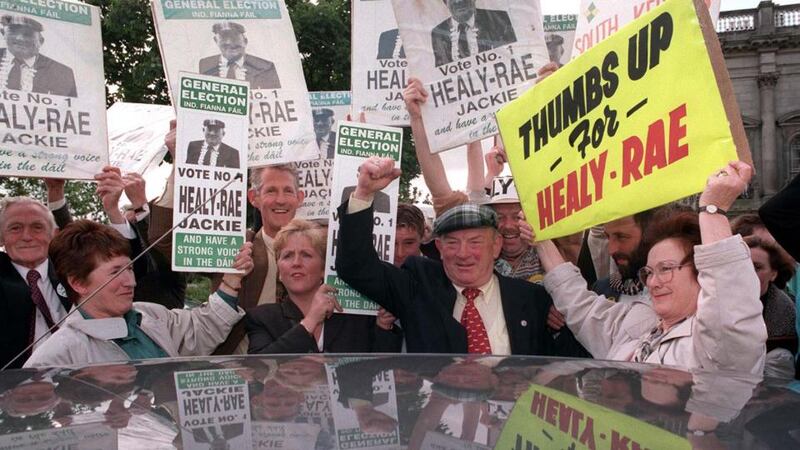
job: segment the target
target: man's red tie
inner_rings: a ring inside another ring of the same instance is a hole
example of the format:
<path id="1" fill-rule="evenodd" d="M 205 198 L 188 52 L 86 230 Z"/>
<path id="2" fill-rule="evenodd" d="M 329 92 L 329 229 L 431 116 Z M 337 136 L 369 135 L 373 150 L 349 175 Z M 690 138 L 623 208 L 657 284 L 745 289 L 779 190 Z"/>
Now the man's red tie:
<path id="1" fill-rule="evenodd" d="M 475 354 L 491 354 L 491 346 L 485 326 L 479 312 L 476 307 L 474 301 L 480 295 L 481 291 L 475 288 L 465 288 L 462 292 L 466 300 L 466 304 L 462 313 L 461 322 L 467 332 L 468 353 Z"/>
<path id="2" fill-rule="evenodd" d="M 26 279 L 30 287 L 31 297 L 32 301 L 37 309 L 41 312 L 45 320 L 48 329 L 52 329 L 53 334 L 59 328 L 54 326 L 54 321 L 41 291 L 38 286 L 38 282 L 41 276 L 37 270 L 30 270 L 27 274 Z M 32 317 L 29 335 L 29 344 L 34 342 L 35 336 L 36 314 L 34 310 Z"/>

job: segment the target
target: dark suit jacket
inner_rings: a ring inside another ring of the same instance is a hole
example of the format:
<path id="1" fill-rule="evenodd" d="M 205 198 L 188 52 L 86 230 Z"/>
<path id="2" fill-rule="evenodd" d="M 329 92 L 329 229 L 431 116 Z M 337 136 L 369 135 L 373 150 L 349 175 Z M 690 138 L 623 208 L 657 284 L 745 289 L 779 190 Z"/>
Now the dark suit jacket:
<path id="1" fill-rule="evenodd" d="M 386 213 L 390 213 L 390 200 L 388 195 L 380 191 L 379 191 L 374 194 L 373 205 L 373 210 L 377 212 Z M 348 186 L 343 189 L 341 198 L 341 202 L 343 203 L 349 200 L 350 196 L 356 188 L 356 186 Z"/>
<path id="2" fill-rule="evenodd" d="M 304 316 L 298 307 L 290 300 L 286 299 L 278 303 L 262 305 L 250 310 L 245 317 L 245 323 L 249 340 L 248 354 L 291 353 L 313 353 L 318 352 L 315 339 L 300 323 Z M 375 317 L 362 315 L 335 314 L 324 322 L 323 352 L 340 353 L 399 352 L 402 344 L 402 335 L 396 327 L 391 332 L 377 327 Z"/>
<path id="3" fill-rule="evenodd" d="M 282 88 L 275 65 L 270 61 L 246 54 L 243 66 L 246 70 L 245 75 L 245 80 L 249 82 L 251 89 L 275 89 Z M 219 67 L 220 55 L 215 55 L 201 59 L 199 63 L 199 72 L 204 75 L 219 76 Z"/>
<path id="4" fill-rule="evenodd" d="M 218 155 L 215 167 L 240 168 L 239 156 L 239 152 L 235 149 L 224 143 L 220 143 L 218 150 Z M 186 163 L 189 164 L 194 164 L 203 165 L 199 158 L 204 142 L 203 140 L 198 140 L 196 141 L 192 141 L 188 144 Z"/>
<path id="5" fill-rule="evenodd" d="M 74 75 L 72 69 L 46 56 L 39 54 L 34 64 L 35 73 L 32 85 L 32 92 L 44 94 L 52 94 L 73 97 L 77 97 L 77 92 Z M 0 61 L 5 56 L 7 49 L 0 47 Z"/>
<path id="6" fill-rule="evenodd" d="M 394 59 L 393 55 L 399 33 L 399 29 L 395 28 L 381 33 L 379 39 L 377 59 Z M 398 57 L 402 59 L 406 58 L 405 54 L 404 47 L 401 45 Z"/>
<path id="7" fill-rule="evenodd" d="M 0 368 L 7 363 L 27 346 L 30 332 L 31 317 L 35 312 L 35 308 L 31 298 L 30 288 L 26 280 L 21 277 L 5 252 L 0 252 Z M 53 265 L 49 264 L 48 276 L 58 295 L 58 287 L 62 283 L 57 279 Z M 8 368 L 20 368 L 31 354 L 19 358 Z M 69 311 L 71 303 L 66 296 L 58 296 L 65 310 Z"/>
<path id="8" fill-rule="evenodd" d="M 269 268 L 269 259 L 261 230 L 257 232 L 248 231 L 247 241 L 253 242 L 252 253 L 254 267 L 250 274 L 244 277 L 238 295 L 238 304 L 246 313 L 257 306 Z M 228 337 L 215 351 L 214 355 L 223 355 L 232 354 L 246 334 L 245 320 L 241 319 L 234 327 Z M 212 280 L 212 290 L 216 290 L 221 282 L 222 274 L 216 274 Z M 276 296 L 282 291 L 282 287 L 279 283 Z"/>
<path id="9" fill-rule="evenodd" d="M 767 228 L 783 248 L 791 254 L 793 258 L 800 261 L 800 175 L 798 175 L 782 190 L 761 206 L 759 214 Z"/>
<path id="10" fill-rule="evenodd" d="M 337 274 L 349 285 L 399 318 L 403 326 L 409 353 L 467 353 L 467 330 L 452 316 L 457 294 L 441 263 L 422 257 L 409 257 L 400 269 L 379 260 L 372 244 L 373 213 L 371 208 L 352 214 L 347 214 L 347 202 L 339 207 L 340 226 L 336 264 Z M 553 301 L 542 286 L 497 275 L 512 354 L 571 356 L 577 352 L 576 342 L 571 335 L 562 333 L 555 340 L 547 329 L 546 316 Z"/>
<path id="11" fill-rule="evenodd" d="M 336 136 L 336 132 L 332 131 L 328 135 L 328 142 L 327 153 L 326 157 L 329 159 L 333 159 L 335 151 Z M 318 146 L 320 144 L 320 140 L 318 138 L 317 142 Z"/>
<path id="12" fill-rule="evenodd" d="M 477 29 L 478 53 L 482 52 L 515 42 L 517 40 L 507 11 L 476 9 L 474 25 Z M 453 62 L 452 55 L 452 45 L 450 31 L 452 18 L 448 18 L 435 27 L 431 32 L 432 48 L 437 66 Z"/>

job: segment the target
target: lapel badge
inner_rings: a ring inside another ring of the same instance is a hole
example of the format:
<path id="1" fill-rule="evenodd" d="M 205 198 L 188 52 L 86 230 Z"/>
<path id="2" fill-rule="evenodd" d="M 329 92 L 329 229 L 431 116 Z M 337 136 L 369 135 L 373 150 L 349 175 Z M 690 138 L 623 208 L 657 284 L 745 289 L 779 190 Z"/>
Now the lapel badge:
<path id="1" fill-rule="evenodd" d="M 526 320 L 521 320 L 520 325 L 523 327 L 527 327 L 528 323 Z"/>
<path id="2" fill-rule="evenodd" d="M 65 287 L 60 283 L 59 283 L 56 288 L 56 293 L 61 297 L 67 297 L 67 293 Z"/>

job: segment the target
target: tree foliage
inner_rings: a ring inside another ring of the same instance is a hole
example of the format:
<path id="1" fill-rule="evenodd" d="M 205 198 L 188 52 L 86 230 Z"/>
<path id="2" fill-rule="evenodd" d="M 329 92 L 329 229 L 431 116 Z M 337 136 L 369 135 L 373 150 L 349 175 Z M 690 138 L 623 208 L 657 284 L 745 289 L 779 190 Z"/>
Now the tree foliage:
<path id="1" fill-rule="evenodd" d="M 168 104 L 170 100 L 150 7 L 150 0 L 84 0 L 101 10 L 107 102 L 109 106 L 118 101 L 145 103 Z M 305 0 L 286 0 L 294 28 L 308 89 L 314 91 L 350 90 L 350 52 L 351 9 L 349 0 L 323 0 L 316 2 Z M 415 154 L 410 133 L 406 128 L 404 135 L 401 184 L 401 201 L 414 201 L 416 196 L 410 187 L 410 181 L 421 173 Z M 99 203 L 93 195 L 93 184 L 69 182 L 67 186 L 67 198 L 77 217 L 98 213 Z M 4 190 L 17 194 L 27 193 L 42 198 L 44 191 L 40 180 L 0 179 L 0 194 Z"/>

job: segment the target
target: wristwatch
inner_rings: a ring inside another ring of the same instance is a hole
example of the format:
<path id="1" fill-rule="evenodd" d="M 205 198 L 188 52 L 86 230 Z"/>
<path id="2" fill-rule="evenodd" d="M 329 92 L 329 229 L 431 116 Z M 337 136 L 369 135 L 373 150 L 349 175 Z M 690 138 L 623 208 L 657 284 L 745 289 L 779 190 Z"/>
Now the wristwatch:
<path id="1" fill-rule="evenodd" d="M 707 205 L 703 206 L 700 207 L 698 212 L 705 212 L 709 214 L 719 214 L 724 215 L 728 212 L 712 204 Z"/>

